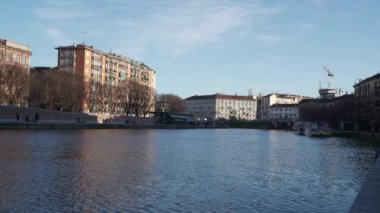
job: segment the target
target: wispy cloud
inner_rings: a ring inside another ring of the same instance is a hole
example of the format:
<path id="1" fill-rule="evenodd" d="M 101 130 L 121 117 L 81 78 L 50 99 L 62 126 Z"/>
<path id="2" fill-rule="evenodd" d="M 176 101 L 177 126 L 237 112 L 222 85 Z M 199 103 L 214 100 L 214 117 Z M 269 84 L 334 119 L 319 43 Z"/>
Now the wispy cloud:
<path id="1" fill-rule="evenodd" d="M 59 45 L 71 43 L 70 39 L 60 30 L 56 28 L 49 28 L 45 29 L 46 36 L 50 39 L 57 45 Z"/>
<path id="2" fill-rule="evenodd" d="M 66 40 L 64 38 L 76 36 L 65 36 L 63 32 L 67 33 L 73 30 L 76 20 L 81 20 L 83 30 L 90 38 L 106 41 L 109 47 L 124 54 L 142 56 L 148 51 L 155 51 L 163 55 L 175 57 L 193 50 L 199 47 L 221 41 L 230 35 L 237 33 L 252 22 L 280 13 L 284 9 L 279 6 L 265 6 L 258 1 L 207 0 L 181 1 L 149 1 L 140 3 L 116 0 L 106 0 L 107 4 L 119 11 L 127 11 L 112 14 L 112 9 L 99 20 L 96 26 L 89 20 L 83 18 L 89 16 L 102 13 L 98 7 L 93 7 L 72 1 L 65 3 L 55 0 L 46 0 L 47 6 L 36 10 L 35 14 L 42 20 L 49 20 L 51 24 L 46 31 L 51 37 L 55 32 L 60 39 L 53 40 Z M 273 44 L 282 40 L 278 35 L 259 35 L 256 40 L 264 43 Z M 131 11 L 131 8 L 142 8 L 136 16 L 136 11 Z"/>
<path id="3" fill-rule="evenodd" d="M 300 23 L 299 25 L 298 23 L 298 28 L 303 31 L 307 31 L 314 30 L 316 27 L 316 25 L 309 23 Z"/>
<path id="4" fill-rule="evenodd" d="M 80 18 L 84 17 L 93 16 L 94 14 L 85 9 L 85 8 L 81 2 L 79 1 L 65 0 L 67 1 L 53 0 L 44 0 L 44 5 L 45 6 L 37 8 L 34 12 L 40 19 L 53 21 L 56 20 L 64 20 Z"/>
<path id="5" fill-rule="evenodd" d="M 43 19 L 55 20 L 59 19 L 60 20 L 69 19 L 73 19 L 81 17 L 89 16 L 90 14 L 85 12 L 67 11 L 56 9 L 40 9 L 36 11 L 37 16 Z"/>
<path id="6" fill-rule="evenodd" d="M 140 54 L 153 47 L 156 49 L 161 50 L 163 54 L 169 55 L 174 57 L 192 50 L 200 46 L 222 40 L 230 34 L 238 33 L 241 27 L 248 25 L 254 16 L 268 16 L 279 13 L 283 8 L 277 7 L 265 7 L 258 3 L 237 3 L 233 1 L 226 0 L 222 1 L 211 0 L 207 1 L 192 1 L 187 3 L 175 4 L 155 12 L 144 18 L 133 23 L 128 21 L 120 24 L 125 25 L 126 22 L 130 27 L 129 31 L 122 35 L 124 39 L 117 41 L 117 44 L 123 44 L 126 49 L 128 49 L 136 54 Z M 126 39 L 128 38 L 138 38 L 136 39 Z"/>
<path id="7" fill-rule="evenodd" d="M 277 35 L 265 34 L 260 34 L 262 35 L 258 35 L 257 34 L 256 39 L 262 43 L 272 45 L 279 43 L 282 39 L 283 38 Z"/>
<path id="8" fill-rule="evenodd" d="M 43 19 L 54 20 L 61 20 L 74 19 L 78 18 L 91 16 L 91 14 L 86 12 L 74 11 L 70 10 L 64 10 L 52 8 L 42 8 L 44 9 L 40 9 L 36 10 L 36 15 L 41 18 Z"/>

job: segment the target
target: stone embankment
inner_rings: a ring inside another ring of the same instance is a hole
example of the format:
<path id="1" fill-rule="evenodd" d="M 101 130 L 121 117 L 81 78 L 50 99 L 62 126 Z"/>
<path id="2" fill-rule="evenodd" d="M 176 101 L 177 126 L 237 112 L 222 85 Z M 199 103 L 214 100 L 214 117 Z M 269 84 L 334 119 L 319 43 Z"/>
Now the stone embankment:
<path id="1" fill-rule="evenodd" d="M 150 118 L 126 116 L 115 116 L 107 114 L 90 114 L 82 113 L 64 112 L 28 107 L 0 106 L 0 129 L 45 129 L 64 128 L 68 129 L 99 128 L 130 128 L 138 126 L 154 126 L 154 119 Z"/>
<path id="2" fill-rule="evenodd" d="M 333 136 L 337 137 L 341 137 L 358 138 L 362 138 L 373 139 L 377 140 L 380 139 L 380 133 L 371 132 L 357 131 L 333 131 Z"/>
<path id="3" fill-rule="evenodd" d="M 380 212 L 380 161 L 378 160 L 377 159 L 374 166 L 372 171 L 369 175 L 366 181 L 363 185 L 361 190 L 355 200 L 349 212 L 352 213 L 361 213 Z"/>

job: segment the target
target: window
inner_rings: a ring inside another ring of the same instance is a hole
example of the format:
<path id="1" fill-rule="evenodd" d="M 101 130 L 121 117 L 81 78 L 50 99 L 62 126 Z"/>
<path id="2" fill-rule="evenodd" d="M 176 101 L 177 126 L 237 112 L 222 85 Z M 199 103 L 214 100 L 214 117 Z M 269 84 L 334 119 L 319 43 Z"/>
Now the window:
<path id="1" fill-rule="evenodd" d="M 375 107 L 380 107 L 380 101 L 376 101 L 375 103 Z"/>
<path id="2" fill-rule="evenodd" d="M 4 56 L 4 54 L 3 50 L 0 50 L 0 60 L 2 60 Z"/>
<path id="3" fill-rule="evenodd" d="M 11 62 L 13 58 L 13 54 L 11 53 L 9 53 L 7 59 L 7 61 Z"/>
<path id="4" fill-rule="evenodd" d="M 20 55 L 16 54 L 18 55 L 14 54 L 13 57 L 13 62 L 21 63 L 21 59 Z"/>

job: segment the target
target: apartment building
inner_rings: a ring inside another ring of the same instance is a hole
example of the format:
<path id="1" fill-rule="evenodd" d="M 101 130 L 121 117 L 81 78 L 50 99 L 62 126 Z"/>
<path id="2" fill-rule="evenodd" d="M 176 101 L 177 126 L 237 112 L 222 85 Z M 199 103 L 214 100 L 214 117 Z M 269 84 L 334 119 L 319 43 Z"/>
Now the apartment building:
<path id="1" fill-rule="evenodd" d="M 86 80 L 94 80 L 103 83 L 108 83 L 112 85 L 118 85 L 118 82 L 129 78 L 152 88 L 155 88 L 156 81 L 155 76 L 155 71 L 151 68 L 143 63 L 137 61 L 120 55 L 115 53 L 108 53 L 95 49 L 94 47 L 83 44 L 74 45 L 68 46 L 61 46 L 56 48 L 58 51 L 58 66 L 60 69 L 69 70 L 82 74 Z"/>
<path id="2" fill-rule="evenodd" d="M 289 121 L 293 122 L 298 121 L 299 117 L 298 106 L 298 104 L 273 104 L 273 105 L 269 107 L 269 120 L 274 121 Z"/>
<path id="3" fill-rule="evenodd" d="M 228 119 L 235 118 L 241 120 L 255 120 L 256 118 L 257 101 L 255 97 L 250 96 L 227 95 L 218 93 L 219 94 L 207 95 L 203 95 L 199 96 L 197 95 L 189 97 L 185 101 L 188 113 L 193 115 L 197 118 L 206 118 L 215 120 L 218 119 Z"/>
<path id="4" fill-rule="evenodd" d="M 353 86 L 355 91 L 354 99 L 356 111 L 355 109 L 355 117 L 358 124 L 360 128 L 365 130 L 380 131 L 380 74 L 376 74 L 368 78 L 359 81 Z"/>
<path id="5" fill-rule="evenodd" d="M 143 63 L 123 56 L 115 53 L 107 53 L 84 44 L 73 44 L 75 45 L 57 47 L 58 53 L 58 68 L 62 70 L 68 70 L 79 74 L 83 76 L 84 80 L 87 84 L 96 82 L 104 85 L 117 87 L 117 86 L 130 80 L 149 87 L 153 90 L 155 90 L 156 84 L 156 71 Z M 88 103 L 84 102 L 84 111 L 89 111 Z M 90 93 L 95 91 L 94 86 L 91 86 Z M 151 94 L 153 101 L 154 93 Z M 153 105 L 151 109 L 155 109 Z M 96 96 L 96 93 L 91 95 Z"/>
<path id="6" fill-rule="evenodd" d="M 26 106 L 28 103 L 28 91 L 29 81 L 28 77 L 30 70 L 30 60 L 31 52 L 29 46 L 17 43 L 4 39 L 0 39 L 0 62 L 1 68 L 0 73 L 2 80 L 0 83 L 0 104 L 5 104 L 22 106 Z M 10 73 L 17 75 L 6 75 Z"/>
<path id="7" fill-rule="evenodd" d="M 29 72 L 30 69 L 30 63 L 31 51 L 28 45 L 21 44 L 13 42 L 8 40 L 0 39 L 0 62 L 5 63 L 3 62 L 10 63 L 15 63 L 20 64 L 25 67 Z"/>
<path id="8" fill-rule="evenodd" d="M 282 94 L 274 93 L 272 93 L 265 96 L 261 97 L 260 97 L 258 109 L 259 113 L 258 118 L 259 116 L 259 120 L 270 120 L 270 114 L 269 116 L 270 111 L 270 107 L 275 104 L 283 104 L 281 105 L 288 104 L 292 104 L 292 105 L 296 104 L 304 98 L 304 97 L 296 95 Z"/>

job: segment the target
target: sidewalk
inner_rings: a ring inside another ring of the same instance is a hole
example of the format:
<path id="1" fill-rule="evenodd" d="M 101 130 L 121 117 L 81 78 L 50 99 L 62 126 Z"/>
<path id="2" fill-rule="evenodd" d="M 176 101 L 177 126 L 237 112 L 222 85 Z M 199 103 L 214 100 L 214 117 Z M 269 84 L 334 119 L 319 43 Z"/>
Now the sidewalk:
<path id="1" fill-rule="evenodd" d="M 79 122 L 76 120 L 40 120 L 37 122 L 33 121 L 27 122 L 24 121 L 24 119 L 20 119 L 18 122 L 16 119 L 7 119 L 1 118 L 0 121 L 1 124 L 39 124 L 37 123 L 44 124 L 76 124 Z M 79 123 L 94 124 L 99 124 L 95 121 L 82 121 Z"/>
<path id="2" fill-rule="evenodd" d="M 374 212 L 380 212 L 380 160 L 377 160 L 374 166 L 372 171 L 368 176 L 367 180 L 366 181 L 363 185 L 361 190 L 355 200 L 349 212 L 353 213 Z"/>

